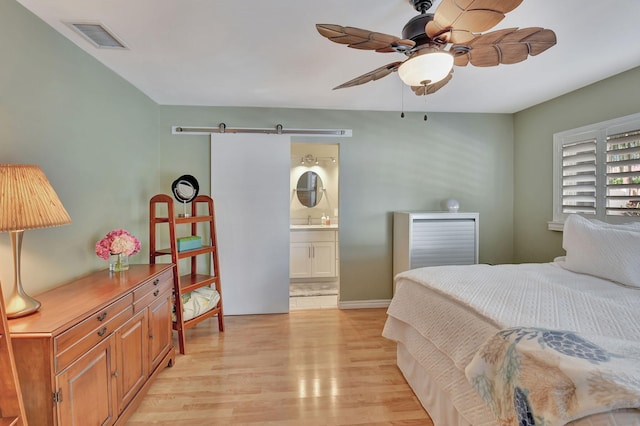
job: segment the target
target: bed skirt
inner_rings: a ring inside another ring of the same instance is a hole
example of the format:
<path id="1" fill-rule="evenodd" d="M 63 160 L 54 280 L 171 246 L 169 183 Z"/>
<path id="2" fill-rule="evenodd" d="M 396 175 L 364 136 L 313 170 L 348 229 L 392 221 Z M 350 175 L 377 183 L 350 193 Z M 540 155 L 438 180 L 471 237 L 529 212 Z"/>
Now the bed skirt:
<path id="1" fill-rule="evenodd" d="M 411 356 L 402 343 L 397 343 L 397 364 L 405 378 L 419 400 L 430 416 L 435 426 L 444 425 L 473 426 L 460 416 L 458 412 L 436 383 L 415 359 Z"/>

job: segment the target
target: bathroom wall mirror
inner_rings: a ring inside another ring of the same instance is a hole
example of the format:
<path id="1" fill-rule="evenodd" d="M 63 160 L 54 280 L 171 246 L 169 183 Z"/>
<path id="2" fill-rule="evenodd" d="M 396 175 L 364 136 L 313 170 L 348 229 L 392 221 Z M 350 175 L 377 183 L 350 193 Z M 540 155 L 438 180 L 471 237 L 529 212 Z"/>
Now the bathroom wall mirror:
<path id="1" fill-rule="evenodd" d="M 316 206 L 322 199 L 323 182 L 318 174 L 312 171 L 307 171 L 301 175 L 297 182 L 296 191 L 298 199 L 304 206 L 311 208 Z"/>

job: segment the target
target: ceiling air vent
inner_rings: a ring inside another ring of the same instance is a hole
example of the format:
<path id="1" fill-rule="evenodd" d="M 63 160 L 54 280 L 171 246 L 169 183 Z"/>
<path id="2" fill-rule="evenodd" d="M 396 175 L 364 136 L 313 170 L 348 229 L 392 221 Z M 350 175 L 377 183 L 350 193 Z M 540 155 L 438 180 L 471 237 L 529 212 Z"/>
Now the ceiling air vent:
<path id="1" fill-rule="evenodd" d="M 90 42 L 90 43 L 99 48 L 120 49 L 127 49 L 126 45 L 108 29 L 103 25 L 99 23 L 75 22 L 66 22 L 67 25 Z"/>

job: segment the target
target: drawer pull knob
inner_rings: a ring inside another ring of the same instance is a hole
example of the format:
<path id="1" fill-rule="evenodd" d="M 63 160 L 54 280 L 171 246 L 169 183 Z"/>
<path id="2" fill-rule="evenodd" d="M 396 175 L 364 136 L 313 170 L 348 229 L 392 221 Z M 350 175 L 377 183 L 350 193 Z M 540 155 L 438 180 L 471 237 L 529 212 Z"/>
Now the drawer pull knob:
<path id="1" fill-rule="evenodd" d="M 113 376 L 114 377 L 116 377 L 116 379 L 119 375 L 118 371 L 114 371 Z"/>
<path id="2" fill-rule="evenodd" d="M 99 320 L 97 321 L 102 321 L 106 318 L 107 314 L 107 312 L 105 311 L 98 315 L 97 319 Z"/>
<path id="3" fill-rule="evenodd" d="M 154 296 L 158 296 L 159 292 L 159 290 L 155 290 L 153 293 Z"/>
<path id="4" fill-rule="evenodd" d="M 103 336 L 105 335 L 107 331 L 107 327 L 106 326 L 104 327 L 97 332 L 98 336 L 102 337 Z"/>
<path id="5" fill-rule="evenodd" d="M 153 285 L 156 286 L 159 284 L 159 279 L 155 279 L 153 282 Z"/>

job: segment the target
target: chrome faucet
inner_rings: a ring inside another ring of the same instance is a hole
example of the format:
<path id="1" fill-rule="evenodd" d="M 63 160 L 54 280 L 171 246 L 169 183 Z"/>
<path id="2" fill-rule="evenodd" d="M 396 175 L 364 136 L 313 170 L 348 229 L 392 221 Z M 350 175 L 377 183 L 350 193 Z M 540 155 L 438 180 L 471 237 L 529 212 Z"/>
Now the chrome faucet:
<path id="1" fill-rule="evenodd" d="M 311 219 L 311 215 L 308 215 L 307 225 L 311 225 L 312 224 Z"/>

